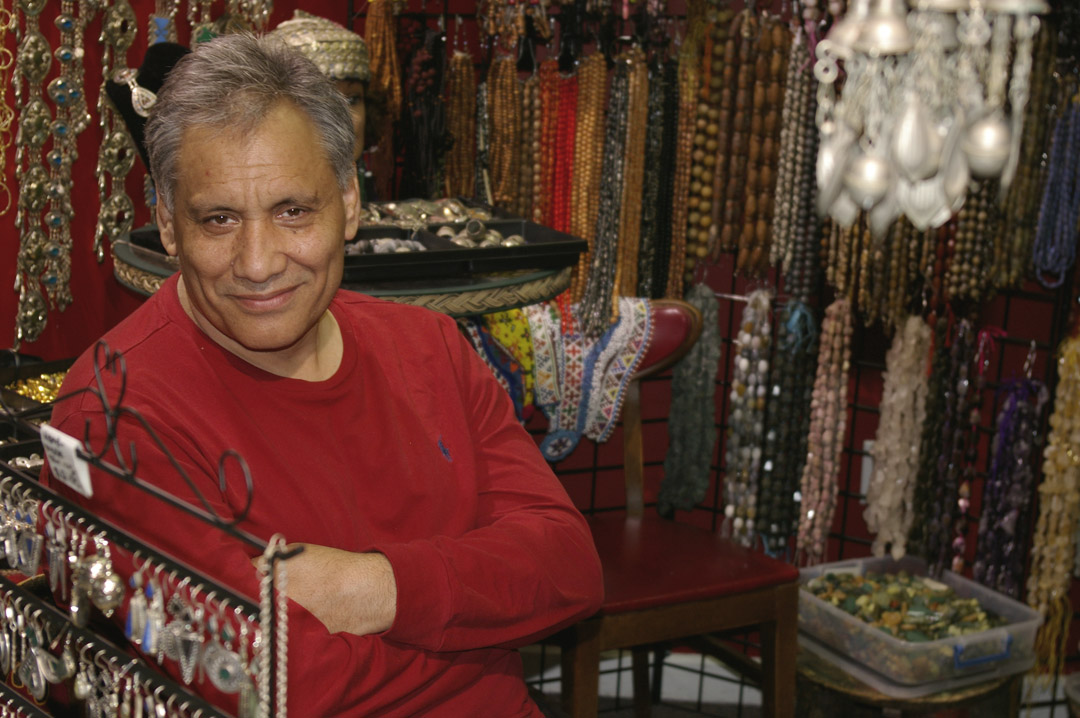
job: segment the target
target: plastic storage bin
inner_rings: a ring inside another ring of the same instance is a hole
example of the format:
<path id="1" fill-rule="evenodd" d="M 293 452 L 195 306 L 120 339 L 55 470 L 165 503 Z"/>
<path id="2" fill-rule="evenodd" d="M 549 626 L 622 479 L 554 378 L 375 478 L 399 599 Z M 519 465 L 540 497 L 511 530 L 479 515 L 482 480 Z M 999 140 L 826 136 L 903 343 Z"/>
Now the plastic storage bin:
<path id="1" fill-rule="evenodd" d="M 910 697 L 950 689 L 978 681 L 1025 671 L 1034 664 L 1034 639 L 1042 618 L 1038 612 L 1026 605 L 947 570 L 939 581 L 949 586 L 962 598 L 977 598 L 982 608 L 1004 618 L 1007 625 L 976 633 L 924 642 L 910 642 L 893 637 L 804 590 L 799 591 L 799 630 L 812 639 L 807 647 L 814 651 L 816 641 L 825 647 L 826 658 L 841 657 L 840 663 L 849 662 L 859 669 L 851 672 L 884 694 Z M 888 558 L 870 558 L 826 564 L 800 570 L 800 582 L 804 584 L 813 578 L 830 573 L 897 573 L 902 571 L 921 576 L 927 575 L 926 563 L 918 558 L 906 557 L 898 561 Z"/>

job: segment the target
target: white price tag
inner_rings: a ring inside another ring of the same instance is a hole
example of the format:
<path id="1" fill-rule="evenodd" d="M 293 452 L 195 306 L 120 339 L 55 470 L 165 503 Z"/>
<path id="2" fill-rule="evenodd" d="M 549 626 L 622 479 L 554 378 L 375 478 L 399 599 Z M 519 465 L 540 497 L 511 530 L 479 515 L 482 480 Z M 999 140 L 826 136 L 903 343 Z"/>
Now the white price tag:
<path id="1" fill-rule="evenodd" d="M 45 424 L 39 432 L 52 475 L 67 486 L 88 498 L 93 494 L 88 464 L 76 454 L 82 445 L 79 440 Z"/>

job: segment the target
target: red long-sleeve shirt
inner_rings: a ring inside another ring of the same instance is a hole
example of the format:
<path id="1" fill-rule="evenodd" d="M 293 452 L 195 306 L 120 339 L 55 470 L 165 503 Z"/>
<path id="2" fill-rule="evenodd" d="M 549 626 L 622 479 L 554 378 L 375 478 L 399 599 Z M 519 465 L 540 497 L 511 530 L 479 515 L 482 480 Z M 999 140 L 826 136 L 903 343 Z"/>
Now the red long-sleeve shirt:
<path id="1" fill-rule="evenodd" d="M 340 369 L 326 382 L 309 382 L 278 377 L 251 366 L 208 339 L 181 309 L 174 278 L 104 339 L 125 356 L 127 383 L 122 405 L 137 409 L 151 424 L 217 514 L 229 519 L 244 505 L 246 496 L 240 471 L 231 463 L 224 492 L 218 486 L 218 461 L 225 450 L 236 449 L 249 464 L 255 495 L 244 529 L 264 539 L 281 532 L 287 541 L 319 544 L 356 552 L 380 551 L 390 560 L 397 585 L 397 613 L 392 628 L 380 635 L 329 634 L 318 620 L 293 602 L 289 611 L 289 710 L 296 716 L 539 716 L 526 694 L 520 660 L 514 649 L 596 610 L 602 595 L 601 569 L 587 527 L 525 431 L 516 423 L 511 402 L 445 315 L 340 291 L 330 307 L 341 328 L 344 346 Z M 210 576 L 255 599 L 258 595 L 253 549 L 108 476 L 95 474 L 93 499 L 77 499 L 88 508 Z M 125 418 L 118 431 L 123 446 L 136 441 L 139 475 L 196 504 L 195 496 L 141 429 Z M 87 419 L 96 437 L 103 431 L 99 401 L 90 395 L 57 403 L 51 424 L 81 439 Z M 92 349 L 71 367 L 61 394 L 94 384 Z M 226 708 L 235 709 L 235 697 L 219 695 L 207 681 L 195 689 Z M 114 402 L 119 382 L 104 372 Z"/>

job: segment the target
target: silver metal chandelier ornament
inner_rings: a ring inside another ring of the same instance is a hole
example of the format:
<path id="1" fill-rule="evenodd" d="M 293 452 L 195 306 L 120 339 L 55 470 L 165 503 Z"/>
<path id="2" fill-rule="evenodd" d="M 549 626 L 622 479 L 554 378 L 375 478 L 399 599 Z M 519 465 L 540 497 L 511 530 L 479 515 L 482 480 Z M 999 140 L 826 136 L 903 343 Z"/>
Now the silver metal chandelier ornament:
<path id="1" fill-rule="evenodd" d="M 1024 111 L 1028 98 L 1034 36 L 1040 27 L 1037 15 L 1050 10 L 1045 0 L 917 0 L 909 10 L 904 0 L 851 0 L 847 14 L 835 22 L 826 37 L 817 44 L 814 71 L 818 83 L 820 147 L 817 164 L 818 210 L 846 228 L 855 222 L 861 209 L 867 213 L 871 230 L 879 236 L 901 215 L 920 230 L 941 226 L 961 208 L 972 180 L 998 178 L 1002 197 L 1015 177 Z"/>

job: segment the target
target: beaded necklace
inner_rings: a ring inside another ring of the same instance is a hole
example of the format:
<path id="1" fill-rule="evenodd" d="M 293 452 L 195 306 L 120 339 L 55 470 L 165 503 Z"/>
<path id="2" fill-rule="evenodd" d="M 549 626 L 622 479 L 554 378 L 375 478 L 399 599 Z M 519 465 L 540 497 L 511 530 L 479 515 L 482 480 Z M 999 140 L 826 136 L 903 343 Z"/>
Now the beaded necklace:
<path id="1" fill-rule="evenodd" d="M 653 232 L 654 244 L 651 282 L 646 286 L 642 285 L 639 293 L 645 296 L 662 297 L 668 284 L 671 254 L 673 245 L 672 222 L 676 200 L 674 196 L 677 170 L 679 105 L 678 98 L 678 62 L 670 59 L 662 68 L 663 95 L 661 100 L 663 125 L 657 167 L 657 201 Z"/>
<path id="2" fill-rule="evenodd" d="M 405 96 L 406 112 L 402 124 L 404 152 L 401 191 L 404 196 L 434 199 L 442 190 L 443 184 L 440 178 L 445 150 L 447 145 L 445 131 L 446 127 L 445 106 L 443 99 L 443 72 L 445 52 L 442 36 L 435 34 L 428 37 L 423 45 L 417 48 L 410 59 L 405 78 Z"/>
<path id="3" fill-rule="evenodd" d="M 402 105 L 401 72 L 397 50 L 396 21 L 394 14 L 394 0 L 371 0 L 368 6 L 364 32 L 369 53 L 371 93 L 384 99 L 385 107 L 380 126 L 376 128 L 377 146 L 368 156 L 370 169 L 374 176 L 376 196 L 380 198 L 394 197 L 395 154 L 393 139 L 395 119 L 399 117 Z"/>
<path id="4" fill-rule="evenodd" d="M 722 180 L 724 191 L 723 224 L 719 229 L 719 240 L 717 250 L 722 249 L 728 251 L 737 249 L 743 230 L 742 220 L 745 209 L 744 197 L 747 181 L 753 118 L 755 73 L 758 57 L 758 46 L 762 33 L 757 17 L 747 8 L 733 24 L 726 47 L 725 59 L 734 59 L 737 64 L 735 87 L 730 124 L 730 148 L 727 167 Z"/>
<path id="5" fill-rule="evenodd" d="M 1046 288 L 1055 288 L 1061 285 L 1075 260 L 1077 227 L 1080 216 L 1080 95 L 1073 97 L 1056 122 L 1049 156 L 1045 188 L 1041 203 L 1033 251 L 1033 260 L 1037 278 Z"/>
<path id="6" fill-rule="evenodd" d="M 566 76 L 558 79 L 558 91 L 559 95 L 556 136 L 556 160 L 554 175 L 553 228 L 562 232 L 570 232 L 572 187 L 575 180 L 573 173 L 576 137 L 576 122 L 579 85 L 577 75 Z"/>
<path id="7" fill-rule="evenodd" d="M 723 85 L 723 50 L 727 37 L 727 29 L 732 20 L 731 11 L 726 9 L 709 9 L 709 25 L 705 28 L 704 47 L 700 68 L 698 98 L 692 139 L 693 145 L 691 175 L 689 187 L 686 239 L 686 276 L 692 278 L 695 265 L 708 256 L 710 239 L 715 233 L 712 216 L 714 197 L 714 185 L 718 143 L 715 134 L 718 130 L 720 89 Z M 711 136 L 708 131 L 710 124 L 715 129 Z"/>
<path id="8" fill-rule="evenodd" d="M 620 224 L 615 284 L 616 296 L 633 296 L 637 295 L 638 255 L 640 246 L 641 210 L 644 176 L 644 150 L 648 117 L 648 68 L 644 52 L 636 46 L 625 53 L 623 59 L 629 66 L 627 123 L 624 151 L 622 195 L 620 203 Z M 612 307 L 613 312 L 617 310 L 617 300 Z"/>
<path id="9" fill-rule="evenodd" d="M 755 81 L 752 97 L 753 105 L 747 144 L 747 170 L 745 187 L 744 213 L 736 263 L 737 271 L 752 277 L 763 277 L 768 265 L 775 184 L 775 168 L 778 162 L 779 136 L 779 111 L 783 98 L 783 84 L 791 39 L 786 26 L 773 16 L 764 21 L 757 41 L 754 75 Z"/>
<path id="10" fill-rule="evenodd" d="M 806 457 L 814 374 L 817 361 L 817 329 L 812 312 L 803 302 L 791 298 L 782 308 L 777 325 L 777 335 L 771 369 L 771 387 L 768 393 L 763 458 L 758 504 L 758 523 L 766 551 L 775 556 L 786 554 L 790 538 L 795 533 L 799 513 L 796 499 Z"/>
<path id="11" fill-rule="evenodd" d="M 929 522 L 934 513 L 935 480 L 937 473 L 937 462 L 943 429 L 946 398 L 949 382 L 948 321 L 943 317 L 937 316 L 935 311 L 927 322 L 933 327 L 933 338 L 930 349 L 931 353 L 925 420 L 922 426 L 918 455 L 918 470 L 916 480 L 914 514 L 924 519 L 913 523 L 908 538 L 908 552 L 925 556 L 930 532 Z"/>
<path id="12" fill-rule="evenodd" d="M 476 99 L 476 133 L 475 184 L 476 196 L 480 197 L 482 201 L 490 206 L 494 203 L 491 185 L 490 156 L 489 139 L 488 88 L 486 80 L 478 85 Z"/>
<path id="13" fill-rule="evenodd" d="M 537 200 L 537 194 L 541 183 L 540 150 L 539 144 L 540 114 L 539 75 L 534 73 L 522 84 L 522 120 L 519 186 L 519 201 L 514 210 L 518 215 L 539 223 L 542 218 L 542 208 Z"/>
<path id="14" fill-rule="evenodd" d="M 521 123 L 521 84 L 517 77 L 516 62 L 513 57 L 504 55 L 496 58 L 492 63 L 489 71 L 488 88 L 491 180 L 494 204 L 498 207 L 514 207 L 518 197 L 519 162 Z"/>
<path id="15" fill-rule="evenodd" d="M 596 238 L 579 310 L 586 334 L 595 336 L 603 332 L 611 322 L 612 297 L 617 296 L 615 292 L 615 275 L 618 256 L 618 246 L 620 223 L 620 206 L 624 176 L 625 143 L 627 132 L 629 92 L 629 66 L 624 61 L 616 64 L 612 81 L 606 125 L 601 175 L 604 180 L 601 184 L 596 229 Z"/>
<path id="16" fill-rule="evenodd" d="M 1069 598 L 1070 574 L 1075 552 L 1074 531 L 1080 516 L 1080 455 L 1076 454 L 1074 438 L 1080 430 L 1080 338 L 1074 336 L 1066 339 L 1059 350 L 1058 367 L 1058 382 L 1055 392 L 1048 442 L 1043 452 L 1043 479 L 1038 489 L 1039 505 L 1031 553 L 1030 570 L 1027 580 L 1027 603 L 1042 614 L 1044 621 L 1040 627 L 1035 642 L 1036 661 L 1034 671 L 1043 675 L 1060 675 L 1065 657 L 1072 611 Z"/>
<path id="17" fill-rule="evenodd" d="M 867 492 L 867 506 L 864 515 L 869 530 L 875 534 L 871 552 L 876 556 L 883 556 L 888 548 L 895 560 L 905 556 L 908 535 L 915 517 L 914 498 L 919 460 L 919 438 L 925 420 L 928 385 L 926 358 L 930 344 L 931 328 L 920 316 L 909 316 L 895 335 L 886 359 L 880 419 L 871 454 L 874 469 Z"/>
<path id="18" fill-rule="evenodd" d="M 1055 35 L 1049 31 L 1037 34 L 1031 78 L 1031 97 L 1026 107 L 1023 123 L 1024 131 L 1016 177 L 1005 200 L 1002 211 L 1004 221 L 1003 236 L 1008 244 L 1007 259 L 998 269 L 995 284 L 1000 287 L 1018 286 L 1026 276 L 1031 259 L 1033 238 L 1038 219 L 1039 200 L 1046 167 L 1043 155 L 1049 126 L 1047 108 L 1052 104 L 1053 88 L 1052 76 L 1055 50 Z"/>
<path id="19" fill-rule="evenodd" d="M 452 143 L 446 162 L 446 175 L 447 197 L 475 197 L 476 111 L 476 78 L 471 54 L 455 50 L 450 61 L 448 83 L 447 124 Z"/>
<path id="20" fill-rule="evenodd" d="M 581 255 L 573 275 L 571 287 L 571 297 L 576 302 L 581 302 L 592 258 L 592 250 L 595 243 L 600 190 L 601 169 L 605 142 L 604 135 L 605 94 L 607 89 L 607 63 L 601 54 L 595 54 L 583 60 L 578 70 L 579 92 L 575 130 L 574 179 L 572 186 L 572 211 L 571 234 L 587 240 L 588 250 Z"/>
<path id="21" fill-rule="evenodd" d="M 973 383 L 970 371 L 975 355 L 975 336 L 969 320 L 964 319 L 959 322 L 948 352 L 949 362 L 941 416 L 941 429 L 933 452 L 937 457 L 933 475 L 929 511 L 926 515 L 929 524 L 926 534 L 925 553 L 932 574 L 938 575 L 948 566 L 954 533 L 961 518 L 957 500 L 961 495 L 961 485 L 974 458 L 971 454 L 972 428 L 968 415 L 977 408 L 981 385 L 977 378 Z"/>
<path id="22" fill-rule="evenodd" d="M 1036 452 L 1041 445 L 1040 427 L 1042 413 L 1049 399 L 1046 385 L 1029 377 L 1008 382 L 1002 389 L 1004 396 L 997 420 L 991 451 L 990 469 L 983 490 L 976 558 L 973 565 L 973 576 L 979 583 L 1019 599 L 1024 566 L 1023 544 L 1032 524 L 1033 492 L 1035 486 Z"/>
<path id="23" fill-rule="evenodd" d="M 824 560 L 827 540 L 835 509 L 839 463 L 846 423 L 848 375 L 850 368 L 852 322 L 851 302 L 841 295 L 827 309 L 822 326 L 807 445 L 807 458 L 801 479 L 800 490 L 801 501 L 798 529 L 797 549 L 800 559 L 807 564 L 814 564 Z"/>
<path id="24" fill-rule="evenodd" d="M 704 202 L 711 210 L 711 225 L 718 234 L 718 240 L 715 244 L 716 249 L 730 250 L 734 245 L 733 227 L 728 220 L 732 215 L 733 206 L 724 200 L 729 187 L 727 183 L 732 157 L 743 145 L 743 136 L 735 133 L 737 75 L 742 80 L 739 51 L 740 43 L 746 41 L 743 37 L 744 23 L 754 16 L 747 9 L 735 17 L 723 39 L 718 34 L 714 46 L 714 54 L 723 57 L 722 63 L 713 62 L 713 70 L 721 73 L 722 85 L 719 89 L 719 100 L 718 107 L 709 111 L 709 122 L 698 123 L 698 129 L 706 132 L 706 149 L 708 149 L 708 136 L 714 136 L 716 148 L 716 162 L 713 168 L 703 168 L 699 176 L 702 182 L 712 182 L 712 200 Z M 722 49 L 719 54 L 716 49 L 719 45 Z"/>
<path id="25" fill-rule="evenodd" d="M 955 238 L 952 252 L 945 277 L 946 296 L 953 301 L 969 300 L 975 304 L 981 303 L 988 289 L 996 268 L 1006 263 L 999 253 L 1005 247 L 1000 230 L 1000 217 L 994 197 L 995 189 L 990 182 L 981 182 L 974 191 L 969 191 L 968 197 L 955 222 Z"/>
<path id="26" fill-rule="evenodd" d="M 541 64 L 539 72 L 539 90 L 540 104 L 537 163 L 540 169 L 539 183 L 533 187 L 536 194 L 534 202 L 538 207 L 538 211 L 534 211 L 535 222 L 554 228 L 554 216 L 553 212 L 556 181 L 556 166 L 558 150 L 556 146 L 559 110 L 558 65 L 556 59 L 549 59 Z"/>
<path id="27" fill-rule="evenodd" d="M 664 107 L 665 85 L 662 65 L 654 60 L 649 66 L 646 131 L 643 158 L 644 175 L 641 202 L 640 244 L 639 248 L 636 295 L 648 297 L 653 296 L 654 268 L 657 255 L 660 193 L 661 189 L 660 178 L 664 160 L 662 155 L 665 128 L 664 117 Z"/>
<path id="28" fill-rule="evenodd" d="M 713 291 L 702 282 L 693 286 L 686 294 L 686 300 L 702 312 L 702 334 L 686 356 L 672 370 L 671 396 L 672 400 L 668 425 L 669 444 L 664 460 L 664 475 L 657 498 L 657 509 L 662 516 L 672 517 L 676 509 L 690 510 L 704 499 L 710 482 L 710 466 L 717 439 L 715 399 L 716 381 L 721 355 L 718 318 L 718 301 Z"/>
<path id="29" fill-rule="evenodd" d="M 694 125 L 697 108 L 696 93 L 698 78 L 695 60 L 684 45 L 684 50 L 680 55 L 678 69 L 678 110 L 675 168 L 672 195 L 671 247 L 665 296 L 675 298 L 682 297 L 684 287 L 692 278 L 692 272 L 683 272 L 686 265 L 686 241 L 688 233 L 689 188 L 691 183 L 694 152 Z"/>
<path id="30" fill-rule="evenodd" d="M 768 383 L 771 340 L 771 292 L 763 289 L 752 292 L 743 311 L 734 345 L 735 356 L 727 420 L 728 432 L 726 445 L 724 494 L 725 506 L 724 534 L 745 545 L 751 545 L 755 539 L 759 479 L 762 462 L 766 392 Z"/>
<path id="31" fill-rule="evenodd" d="M 8 73 L 14 69 L 15 58 L 8 46 L 8 32 L 15 28 L 15 19 L 12 11 L 0 3 L 0 164 L 7 168 L 7 155 L 12 143 L 12 129 L 16 116 L 14 109 L 10 105 L 7 97 L 8 85 Z M 7 169 L 0 176 L 0 191 L 4 196 L 3 205 L 0 209 L 0 216 L 5 215 L 12 207 L 12 194 L 7 182 Z"/>

